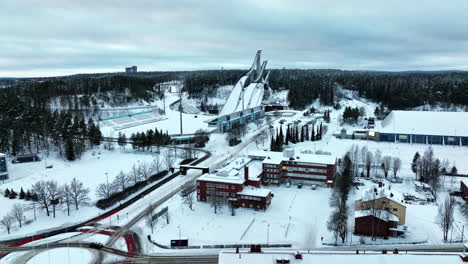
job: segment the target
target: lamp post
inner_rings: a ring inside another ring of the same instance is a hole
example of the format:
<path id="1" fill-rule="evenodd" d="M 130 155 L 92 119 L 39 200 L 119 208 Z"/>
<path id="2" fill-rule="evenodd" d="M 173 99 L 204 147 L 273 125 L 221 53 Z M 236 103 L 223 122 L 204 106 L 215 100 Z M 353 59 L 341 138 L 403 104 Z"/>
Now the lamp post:
<path id="1" fill-rule="evenodd" d="M 267 247 L 269 244 L 269 230 L 270 224 L 267 224 Z"/>
<path id="2" fill-rule="evenodd" d="M 179 241 L 181 238 L 181 232 L 180 225 L 176 226 L 178 227 L 179 237 Z"/>

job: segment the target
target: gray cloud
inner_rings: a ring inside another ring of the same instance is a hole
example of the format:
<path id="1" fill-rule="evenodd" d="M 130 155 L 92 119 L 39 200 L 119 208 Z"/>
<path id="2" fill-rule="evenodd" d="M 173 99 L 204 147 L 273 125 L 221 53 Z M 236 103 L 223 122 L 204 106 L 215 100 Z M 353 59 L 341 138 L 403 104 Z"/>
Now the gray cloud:
<path id="1" fill-rule="evenodd" d="M 468 2 L 464 0 L 452 0 L 450 4 L 432 0 L 410 1 L 396 0 L 383 2 L 379 1 L 289 0 L 250 1 L 180 0 L 169 1 L 155 0 L 118 1 L 104 0 L 32 0 L 26 1 L 7 0 L 0 2 L 0 76 L 41 76 L 100 71 L 120 71 L 127 65 L 138 65 L 141 70 L 179 70 L 233 68 L 245 68 L 249 66 L 256 50 L 262 47 L 271 67 L 302 68 L 327 68 L 385 70 L 413 70 L 468 69 L 468 22 L 465 18 Z"/>

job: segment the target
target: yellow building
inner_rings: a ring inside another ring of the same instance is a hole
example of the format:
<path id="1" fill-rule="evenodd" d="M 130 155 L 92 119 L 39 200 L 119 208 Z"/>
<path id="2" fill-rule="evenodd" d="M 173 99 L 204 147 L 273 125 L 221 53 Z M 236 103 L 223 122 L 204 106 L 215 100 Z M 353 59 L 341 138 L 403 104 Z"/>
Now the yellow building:
<path id="1" fill-rule="evenodd" d="M 406 218 L 406 206 L 398 202 L 394 199 L 386 197 L 376 197 L 372 199 L 361 199 L 355 201 L 355 210 L 358 211 L 363 210 L 376 209 L 380 210 L 382 209 L 387 211 L 392 214 L 397 216 L 399 220 L 397 225 L 404 225 Z"/>

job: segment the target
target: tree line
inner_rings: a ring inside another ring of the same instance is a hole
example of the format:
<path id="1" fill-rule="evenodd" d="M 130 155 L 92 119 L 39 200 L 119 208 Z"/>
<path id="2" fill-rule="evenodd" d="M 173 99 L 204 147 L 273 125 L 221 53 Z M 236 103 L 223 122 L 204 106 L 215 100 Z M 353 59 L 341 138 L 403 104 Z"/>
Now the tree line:
<path id="1" fill-rule="evenodd" d="M 270 146 L 270 150 L 279 152 L 283 150 L 283 146 L 290 143 L 295 144 L 300 142 L 309 141 L 317 141 L 322 139 L 322 135 L 326 133 L 327 129 L 327 126 L 323 126 L 321 122 L 316 128 L 314 123 L 309 130 L 310 125 L 306 125 L 300 126 L 297 124 L 292 125 L 288 124 L 286 129 L 286 133 L 284 135 L 282 124 L 279 130 L 276 131 L 276 136 L 272 134 L 271 139 Z"/>
<path id="2" fill-rule="evenodd" d="M 27 191 L 24 195 L 24 200 L 31 202 L 32 208 L 28 207 L 21 203 L 16 203 L 9 213 L 5 214 L 0 220 L 0 223 L 7 231 L 9 235 L 15 221 L 15 219 L 17 222 L 20 229 L 23 225 L 23 221 L 25 221 L 25 213 L 28 211 L 33 210 L 34 216 L 34 220 L 36 220 L 36 209 L 43 209 L 48 217 L 52 214 L 55 219 L 57 209 L 60 208 L 66 210 L 69 217 L 72 208 L 78 211 L 81 205 L 88 205 L 90 200 L 89 195 L 89 188 L 84 187 L 83 183 L 75 178 L 73 178 L 71 182 L 60 185 L 55 181 L 51 180 L 45 181 L 41 180 L 33 184 L 31 188 L 31 192 Z M 15 191 L 6 189 L 4 192 L 4 197 L 8 194 L 11 200 L 11 193 Z M 21 198 L 21 194 L 23 191 L 19 193 Z"/>
<path id="3" fill-rule="evenodd" d="M 100 144 L 102 137 L 98 124 L 97 126 L 91 118 L 86 123 L 80 115 L 75 115 L 66 112 L 50 111 L 47 102 L 33 97 L 29 94 L 22 94 L 22 91 L 14 91 L 11 89 L 2 89 L 0 92 L 0 108 L 3 111 L 0 117 L 0 152 L 9 153 L 14 156 L 23 153 L 34 153 L 44 149 L 48 155 L 52 147 L 59 151 L 59 155 L 65 155 L 69 160 L 73 160 L 81 155 L 86 148 L 95 146 Z"/>

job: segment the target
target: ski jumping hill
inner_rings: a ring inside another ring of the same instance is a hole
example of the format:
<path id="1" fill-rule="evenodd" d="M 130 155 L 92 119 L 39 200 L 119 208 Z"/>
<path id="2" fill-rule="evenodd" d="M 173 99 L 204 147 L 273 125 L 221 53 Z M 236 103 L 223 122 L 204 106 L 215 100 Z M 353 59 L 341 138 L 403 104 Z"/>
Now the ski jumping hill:
<path id="1" fill-rule="evenodd" d="M 260 63 L 261 57 L 261 50 L 258 50 L 253 63 L 249 71 L 238 80 L 234 86 L 223 108 L 220 113 L 221 116 L 228 115 L 235 112 L 241 111 L 245 109 L 253 108 L 261 105 L 262 99 L 264 94 L 265 84 L 267 83 L 269 72 L 264 76 L 265 69 L 267 61 Z"/>

